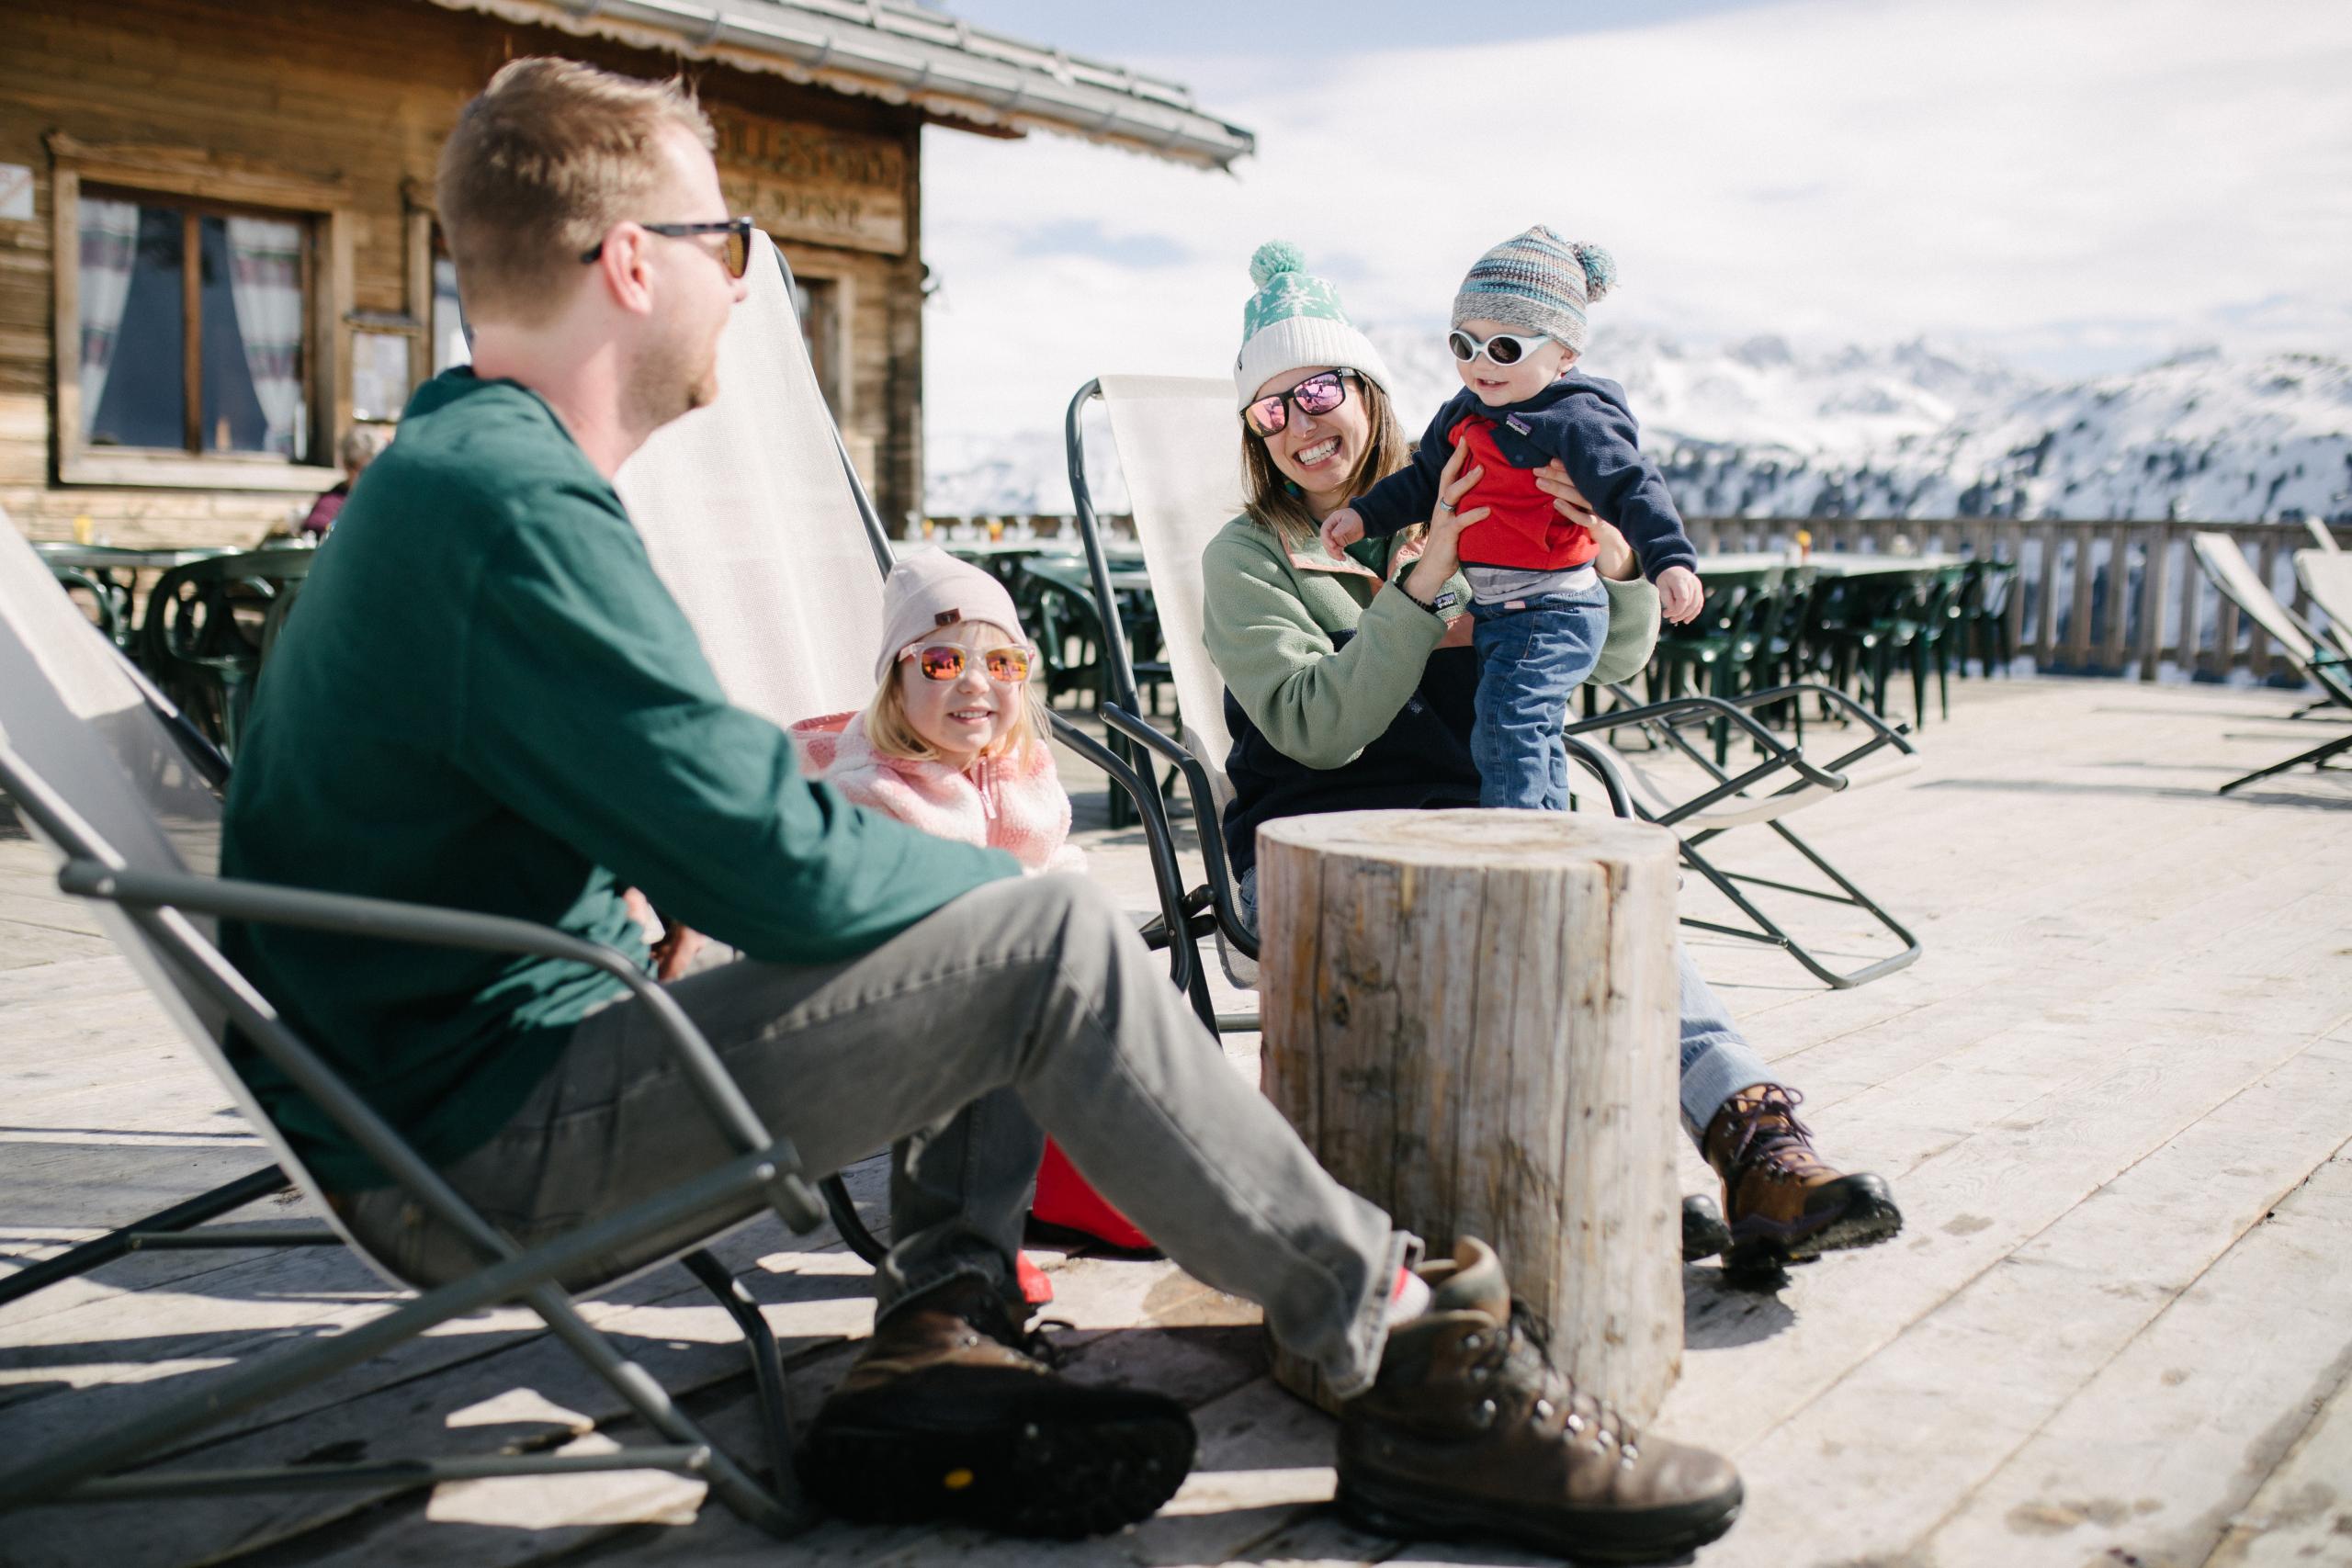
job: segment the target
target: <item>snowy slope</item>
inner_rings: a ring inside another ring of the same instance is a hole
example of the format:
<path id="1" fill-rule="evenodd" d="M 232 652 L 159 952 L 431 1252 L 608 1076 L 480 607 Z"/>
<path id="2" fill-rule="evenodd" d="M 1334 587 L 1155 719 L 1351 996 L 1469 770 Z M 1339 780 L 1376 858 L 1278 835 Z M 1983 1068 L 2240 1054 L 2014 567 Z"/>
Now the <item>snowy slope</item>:
<path id="1" fill-rule="evenodd" d="M 2311 354 L 2229 360 L 2211 351 L 2185 354 L 2133 373 L 2067 384 L 2035 378 L 1988 358 L 1917 343 L 1808 355 L 1772 336 L 1707 349 L 1629 333 L 1599 343 L 1586 367 L 1623 382 L 1684 511 L 1694 515 L 1999 516 L 2252 521 L 2318 516 L 2352 522 L 2352 363 Z M 933 434 L 928 447 L 930 509 L 940 513 L 1067 511 L 1069 503 L 1059 434 L 1042 431 L 1011 438 Z M 1374 332 L 1399 381 L 1399 409 L 1413 430 L 1460 384 L 1434 333 Z M 1111 455 L 1089 443 L 1098 500 L 1114 511 L 1124 504 Z"/>

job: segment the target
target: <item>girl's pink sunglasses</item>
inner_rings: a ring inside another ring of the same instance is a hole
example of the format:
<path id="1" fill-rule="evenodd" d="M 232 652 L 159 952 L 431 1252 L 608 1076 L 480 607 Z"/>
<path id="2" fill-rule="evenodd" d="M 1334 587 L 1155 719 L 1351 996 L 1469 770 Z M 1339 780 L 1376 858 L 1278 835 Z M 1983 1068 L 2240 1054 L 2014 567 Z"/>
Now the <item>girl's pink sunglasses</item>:
<path id="1" fill-rule="evenodd" d="M 909 648 L 900 652 L 899 660 L 916 660 L 920 672 L 928 680 L 944 682 L 962 678 L 975 651 L 957 644 L 938 644 Z M 1032 649 L 1017 646 L 1006 646 L 979 651 L 978 655 L 989 678 L 999 683 L 1018 684 L 1029 680 L 1033 659 Z"/>

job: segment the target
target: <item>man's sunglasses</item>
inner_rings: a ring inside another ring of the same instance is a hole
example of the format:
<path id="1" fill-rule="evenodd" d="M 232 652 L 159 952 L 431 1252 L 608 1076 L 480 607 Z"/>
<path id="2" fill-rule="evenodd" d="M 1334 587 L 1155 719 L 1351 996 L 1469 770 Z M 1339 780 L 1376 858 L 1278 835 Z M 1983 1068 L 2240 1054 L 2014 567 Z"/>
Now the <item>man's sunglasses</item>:
<path id="1" fill-rule="evenodd" d="M 1251 401 L 1243 411 L 1245 422 L 1252 432 L 1261 437 L 1271 437 L 1287 427 L 1290 404 L 1295 403 L 1300 412 L 1313 417 L 1330 413 L 1345 402 L 1347 382 L 1359 378 L 1356 370 L 1340 368 L 1312 375 L 1287 390 Z"/>
<path id="2" fill-rule="evenodd" d="M 944 682 L 962 679 L 975 651 L 958 644 L 937 644 L 905 649 L 899 656 L 901 660 L 914 660 L 921 673 L 931 681 Z M 1001 684 L 1025 683 L 1031 673 L 1033 650 L 1020 646 L 1005 646 L 979 651 L 978 655 L 990 680 Z"/>
<path id="3" fill-rule="evenodd" d="M 742 278 L 748 268 L 753 220 L 747 216 L 720 220 L 677 223 L 640 223 L 637 226 L 662 237 L 681 238 L 710 233 L 723 233 L 727 240 L 719 257 L 730 278 Z M 582 263 L 594 263 L 600 258 L 605 244 L 601 243 L 580 255 Z"/>
<path id="4" fill-rule="evenodd" d="M 1475 360 L 1483 353 L 1497 366 L 1509 366 L 1517 364 L 1551 340 L 1545 335 L 1521 335 L 1498 333 L 1482 342 L 1457 329 L 1448 333 L 1447 344 L 1455 359 L 1465 363 Z"/>

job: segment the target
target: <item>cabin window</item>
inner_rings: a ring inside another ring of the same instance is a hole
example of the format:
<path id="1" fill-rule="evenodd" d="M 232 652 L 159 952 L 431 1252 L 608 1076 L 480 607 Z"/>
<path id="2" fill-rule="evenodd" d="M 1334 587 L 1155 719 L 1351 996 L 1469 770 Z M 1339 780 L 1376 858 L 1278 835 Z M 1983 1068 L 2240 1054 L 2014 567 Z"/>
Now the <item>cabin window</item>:
<path id="1" fill-rule="evenodd" d="M 73 349 L 79 388 L 79 443 L 86 450 L 126 449 L 187 456 L 272 457 L 299 464 L 312 460 L 314 373 L 307 348 L 312 340 L 313 224 L 308 217 L 99 187 L 81 191 L 75 222 L 76 341 Z"/>

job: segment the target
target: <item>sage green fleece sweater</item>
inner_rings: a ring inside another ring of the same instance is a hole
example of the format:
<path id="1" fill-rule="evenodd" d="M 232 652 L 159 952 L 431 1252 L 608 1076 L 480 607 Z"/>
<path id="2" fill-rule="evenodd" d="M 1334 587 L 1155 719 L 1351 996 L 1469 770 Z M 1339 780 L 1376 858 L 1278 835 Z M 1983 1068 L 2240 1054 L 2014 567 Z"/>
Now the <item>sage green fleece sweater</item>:
<path id="1" fill-rule="evenodd" d="M 1272 531 L 1244 515 L 1229 521 L 1204 549 L 1204 637 L 1209 653 L 1235 700 L 1275 750 L 1306 767 L 1329 770 L 1345 766 L 1385 731 L 1415 691 L 1428 660 L 1445 633 L 1445 623 L 1401 592 L 1375 592 L 1381 583 L 1402 570 L 1396 537 L 1362 541 L 1348 551 L 1357 570 L 1297 564 Z M 1467 585 L 1457 576 L 1448 582 L 1459 604 L 1468 604 Z M 1319 542 L 1306 540 L 1298 553 L 1310 560 L 1322 555 Z"/>

